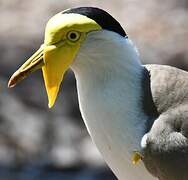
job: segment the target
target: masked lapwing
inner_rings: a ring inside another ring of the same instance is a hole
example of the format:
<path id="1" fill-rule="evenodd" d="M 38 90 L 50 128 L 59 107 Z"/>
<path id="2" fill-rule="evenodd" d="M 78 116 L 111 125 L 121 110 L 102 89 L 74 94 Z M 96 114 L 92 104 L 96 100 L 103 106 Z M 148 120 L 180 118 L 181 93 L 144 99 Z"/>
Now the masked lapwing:
<path id="1" fill-rule="evenodd" d="M 76 78 L 80 110 L 89 133 L 107 163 L 119 180 L 149 180 L 154 179 L 154 176 L 161 180 L 188 180 L 188 77 L 188 73 L 177 68 L 164 65 L 142 65 L 137 51 L 133 44 L 117 20 L 102 9 L 91 7 L 80 7 L 66 10 L 57 14 L 48 21 L 46 28 L 44 42 L 37 52 L 30 58 L 14 73 L 9 82 L 9 87 L 13 86 L 20 81 L 36 70 L 42 69 L 45 85 L 47 92 L 50 108 L 54 105 L 64 74 L 70 67 L 74 73 Z"/>

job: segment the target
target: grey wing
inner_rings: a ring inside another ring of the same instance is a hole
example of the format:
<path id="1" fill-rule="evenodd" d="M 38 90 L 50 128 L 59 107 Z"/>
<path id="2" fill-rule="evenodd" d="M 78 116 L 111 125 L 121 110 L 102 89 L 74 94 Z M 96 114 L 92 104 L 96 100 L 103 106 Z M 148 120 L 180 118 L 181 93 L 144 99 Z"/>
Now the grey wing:
<path id="1" fill-rule="evenodd" d="M 154 122 L 151 128 L 148 133 L 144 135 L 142 139 L 143 157 L 143 161 L 146 167 L 153 175 L 157 177 L 161 180 L 188 180 L 188 73 L 179 69 L 167 66 L 153 65 L 145 66 L 150 73 L 151 91 L 154 103 L 156 107 L 159 114 L 158 118 Z"/>

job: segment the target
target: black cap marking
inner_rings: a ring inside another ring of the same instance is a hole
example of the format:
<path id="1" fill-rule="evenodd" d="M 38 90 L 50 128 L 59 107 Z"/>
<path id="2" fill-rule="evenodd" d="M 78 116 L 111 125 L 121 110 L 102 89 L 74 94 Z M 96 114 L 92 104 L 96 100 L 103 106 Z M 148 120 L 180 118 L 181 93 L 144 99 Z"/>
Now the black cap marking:
<path id="1" fill-rule="evenodd" d="M 113 18 L 110 14 L 103 10 L 95 7 L 77 7 L 79 8 L 75 8 L 69 9 L 68 10 L 61 12 L 64 14 L 71 13 L 75 13 L 80 14 L 86 16 L 91 19 L 92 19 L 97 23 L 104 29 L 112 31 L 117 33 L 124 37 L 127 36 L 124 30 L 121 26 L 119 22 Z"/>

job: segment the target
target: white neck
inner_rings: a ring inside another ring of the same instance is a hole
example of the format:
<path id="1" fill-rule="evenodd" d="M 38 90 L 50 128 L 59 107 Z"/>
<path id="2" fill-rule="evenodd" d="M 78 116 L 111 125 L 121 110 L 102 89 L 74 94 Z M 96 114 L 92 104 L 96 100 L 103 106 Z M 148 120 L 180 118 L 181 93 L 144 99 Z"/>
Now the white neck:
<path id="1" fill-rule="evenodd" d="M 117 162 L 112 162 L 111 156 L 115 155 L 122 150 L 122 156 L 126 154 L 129 162 L 132 151 L 140 149 L 140 143 L 142 136 L 144 133 L 144 126 L 146 118 L 141 108 L 142 85 L 141 85 L 143 68 L 139 60 L 138 54 L 133 45 L 127 38 L 123 38 L 119 35 L 115 33 L 107 31 L 103 31 L 99 32 L 94 32 L 90 33 L 80 49 L 80 51 L 75 60 L 71 68 L 72 68 L 76 76 L 78 92 L 79 102 L 82 115 L 89 132 L 92 138 L 107 161 L 116 172 L 115 166 Z"/>

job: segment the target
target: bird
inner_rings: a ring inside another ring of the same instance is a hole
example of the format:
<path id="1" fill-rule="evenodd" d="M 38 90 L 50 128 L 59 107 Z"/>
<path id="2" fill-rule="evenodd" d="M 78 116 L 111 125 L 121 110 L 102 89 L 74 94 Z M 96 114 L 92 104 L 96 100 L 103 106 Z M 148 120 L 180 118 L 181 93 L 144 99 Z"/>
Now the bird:
<path id="1" fill-rule="evenodd" d="M 8 86 L 12 87 L 36 70 L 42 69 L 43 76 L 48 98 L 48 104 L 49 108 L 53 107 L 66 71 L 70 69 L 74 72 L 76 80 L 80 110 L 87 129 L 93 141 L 96 145 L 105 160 L 118 179 L 123 180 L 136 180 L 140 179 L 149 180 L 155 179 L 164 180 L 188 180 L 188 174 L 188 79 L 188 72 L 168 65 L 151 64 L 143 65 L 137 49 L 119 22 L 105 10 L 95 7 L 75 7 L 63 11 L 53 16 L 47 23 L 45 31 L 44 42 L 41 46 L 12 76 L 9 81 Z"/>

